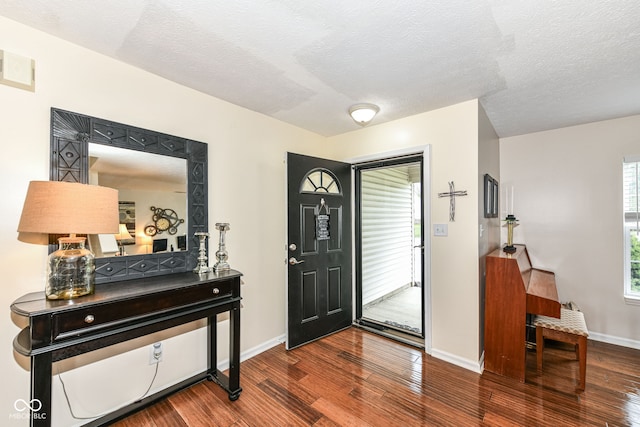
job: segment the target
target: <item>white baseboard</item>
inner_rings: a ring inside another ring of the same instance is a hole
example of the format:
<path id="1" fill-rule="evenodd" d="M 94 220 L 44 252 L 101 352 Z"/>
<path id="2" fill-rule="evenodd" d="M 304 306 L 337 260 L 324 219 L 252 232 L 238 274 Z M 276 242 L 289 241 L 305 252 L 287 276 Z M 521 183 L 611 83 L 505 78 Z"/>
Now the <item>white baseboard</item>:
<path id="1" fill-rule="evenodd" d="M 259 345 L 245 351 L 241 353 L 240 360 L 241 362 L 249 359 L 265 351 L 282 343 L 286 340 L 286 335 L 281 335 L 265 342 Z M 218 365 L 218 369 L 222 371 L 228 369 L 229 365 L 229 358 L 219 362 Z"/>
<path id="2" fill-rule="evenodd" d="M 604 334 L 589 331 L 589 339 L 591 340 L 598 341 L 620 346 L 637 349 L 640 349 L 640 341 Z"/>
<path id="3" fill-rule="evenodd" d="M 470 359 L 463 358 L 453 354 L 435 349 L 432 349 L 431 356 L 455 365 L 480 374 L 482 373 L 483 366 L 484 360 L 484 352 L 480 361 L 474 361 Z"/>

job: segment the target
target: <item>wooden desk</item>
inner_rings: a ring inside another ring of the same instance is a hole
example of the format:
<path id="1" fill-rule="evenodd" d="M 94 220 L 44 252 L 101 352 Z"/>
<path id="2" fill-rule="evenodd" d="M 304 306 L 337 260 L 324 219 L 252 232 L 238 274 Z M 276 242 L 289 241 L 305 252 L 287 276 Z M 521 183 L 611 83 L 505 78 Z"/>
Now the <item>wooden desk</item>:
<path id="1" fill-rule="evenodd" d="M 27 294 L 15 301 L 10 307 L 13 312 L 28 319 L 30 325 L 22 330 L 14 340 L 14 348 L 18 353 L 31 357 L 31 403 L 35 400 L 43 405 L 39 410 L 31 412 L 31 426 L 51 426 L 51 397 L 52 363 L 81 354 L 203 318 L 208 318 L 207 370 L 168 388 L 86 424 L 90 426 L 107 425 L 184 388 L 206 379 L 214 381 L 227 391 L 231 400 L 236 400 L 242 390 L 239 383 L 240 349 L 240 283 L 241 273 L 232 270 L 216 274 L 212 272 L 202 276 L 192 273 L 183 273 L 98 285 L 95 294 L 67 301 L 56 301 L 46 300 L 43 292 Z M 229 311 L 230 320 L 229 375 L 225 375 L 217 369 L 216 320 L 217 315 Z"/>
<path id="2" fill-rule="evenodd" d="M 484 367 L 487 371 L 514 378 L 524 383 L 525 378 L 526 340 L 526 313 L 545 315 L 560 318 L 560 309 L 554 273 L 532 268 L 526 246 L 516 245 L 516 253 L 506 254 L 501 248 L 486 256 L 485 317 L 485 346 Z"/>

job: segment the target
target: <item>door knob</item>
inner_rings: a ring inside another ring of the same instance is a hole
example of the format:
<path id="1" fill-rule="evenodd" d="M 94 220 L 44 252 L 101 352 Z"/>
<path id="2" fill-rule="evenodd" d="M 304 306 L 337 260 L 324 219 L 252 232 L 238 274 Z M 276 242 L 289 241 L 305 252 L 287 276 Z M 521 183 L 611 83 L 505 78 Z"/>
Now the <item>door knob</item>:
<path id="1" fill-rule="evenodd" d="M 289 248 L 290 251 L 294 251 L 298 248 L 297 247 L 295 243 L 291 243 L 288 248 Z"/>
<path id="2" fill-rule="evenodd" d="M 304 260 L 298 261 L 295 257 L 291 257 L 290 259 L 289 257 L 289 264 L 291 265 L 295 265 L 300 264 L 305 262 Z"/>

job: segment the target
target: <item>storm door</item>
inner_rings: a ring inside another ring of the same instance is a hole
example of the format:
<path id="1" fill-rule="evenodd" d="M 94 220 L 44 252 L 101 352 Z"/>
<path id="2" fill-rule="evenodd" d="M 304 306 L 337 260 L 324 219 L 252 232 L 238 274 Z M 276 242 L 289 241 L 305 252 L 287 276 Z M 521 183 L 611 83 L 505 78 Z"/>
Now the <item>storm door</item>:
<path id="1" fill-rule="evenodd" d="M 424 327 L 424 249 L 422 156 L 409 157 L 368 163 L 355 166 L 356 212 L 356 258 L 358 274 L 356 280 L 356 320 L 359 324 L 379 331 L 410 336 L 419 340 L 425 338 Z"/>

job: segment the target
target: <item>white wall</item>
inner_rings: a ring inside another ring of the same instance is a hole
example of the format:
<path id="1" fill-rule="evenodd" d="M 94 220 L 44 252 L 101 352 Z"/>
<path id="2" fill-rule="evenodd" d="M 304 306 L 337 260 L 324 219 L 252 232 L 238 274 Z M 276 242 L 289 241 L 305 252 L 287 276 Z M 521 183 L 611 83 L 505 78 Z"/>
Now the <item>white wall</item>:
<path id="1" fill-rule="evenodd" d="M 480 313 L 478 325 L 479 341 L 479 351 L 481 355 L 484 350 L 484 327 L 485 281 L 486 275 L 485 256 L 500 246 L 500 237 L 501 219 L 506 216 L 500 209 L 498 218 L 484 218 L 484 175 L 488 174 L 500 183 L 500 164 L 499 141 L 498 137 L 483 108 L 480 106 L 478 113 L 479 136 L 478 169 L 478 205 L 479 217 L 478 221 L 480 225 L 479 236 L 479 307 Z"/>
<path id="2" fill-rule="evenodd" d="M 640 348 L 640 306 L 626 305 L 623 296 L 622 161 L 625 155 L 640 154 L 640 115 L 502 139 L 500 143 L 501 177 L 515 188 L 514 212 L 520 221 L 514 232 L 514 242 L 527 244 L 533 266 L 554 271 L 560 299 L 575 301 L 585 314 L 588 327 L 592 338 Z"/>
<path id="3" fill-rule="evenodd" d="M 474 100 L 388 123 L 367 127 L 361 130 L 329 138 L 327 144 L 329 158 L 346 159 L 431 144 L 431 224 L 424 224 L 428 233 L 425 238 L 431 238 L 432 340 L 432 355 L 478 370 L 479 350 L 478 227 L 478 101 Z M 456 222 L 449 222 L 449 198 L 438 198 L 438 193 L 449 191 L 448 181 L 454 181 L 456 190 L 467 190 L 469 196 L 456 198 Z M 433 237 L 432 223 L 448 224 L 448 237 Z"/>
<path id="4" fill-rule="evenodd" d="M 325 138 L 197 92 L 0 17 L 0 49 L 35 59 L 37 80 L 35 93 L 0 85 L 0 138 L 4 160 L 1 172 L 3 220 L 0 225 L 3 255 L 0 259 L 3 282 L 0 304 L 4 309 L 4 316 L 0 316 L 0 358 L 5 386 L 0 389 L 0 424 L 27 426 L 29 420 L 20 418 L 13 407 L 15 400 L 29 398 L 29 360 L 12 353 L 12 340 L 20 329 L 8 311 L 10 304 L 22 294 L 44 290 L 46 247 L 18 242 L 16 230 L 29 181 L 49 179 L 50 108 L 55 107 L 209 143 L 209 224 L 225 221 L 232 225 L 227 237 L 230 265 L 244 273 L 242 325 L 242 351 L 246 353 L 283 336 L 285 328 L 283 237 L 285 233 L 284 152 L 291 151 L 318 156 Z M 158 338 L 164 341 L 164 357 L 156 383 L 157 387 L 174 382 L 204 368 L 205 343 L 203 329 L 191 326 L 89 354 L 60 365 L 76 410 L 81 415 L 93 414 L 111 409 L 127 400 L 137 398 L 146 389 L 153 374 L 148 364 L 148 346 Z M 54 380 L 54 425 L 72 425 L 58 381 Z M 222 353 L 227 345 L 223 321 L 220 336 Z M 121 355 L 109 357 L 119 351 L 128 351 Z"/>

